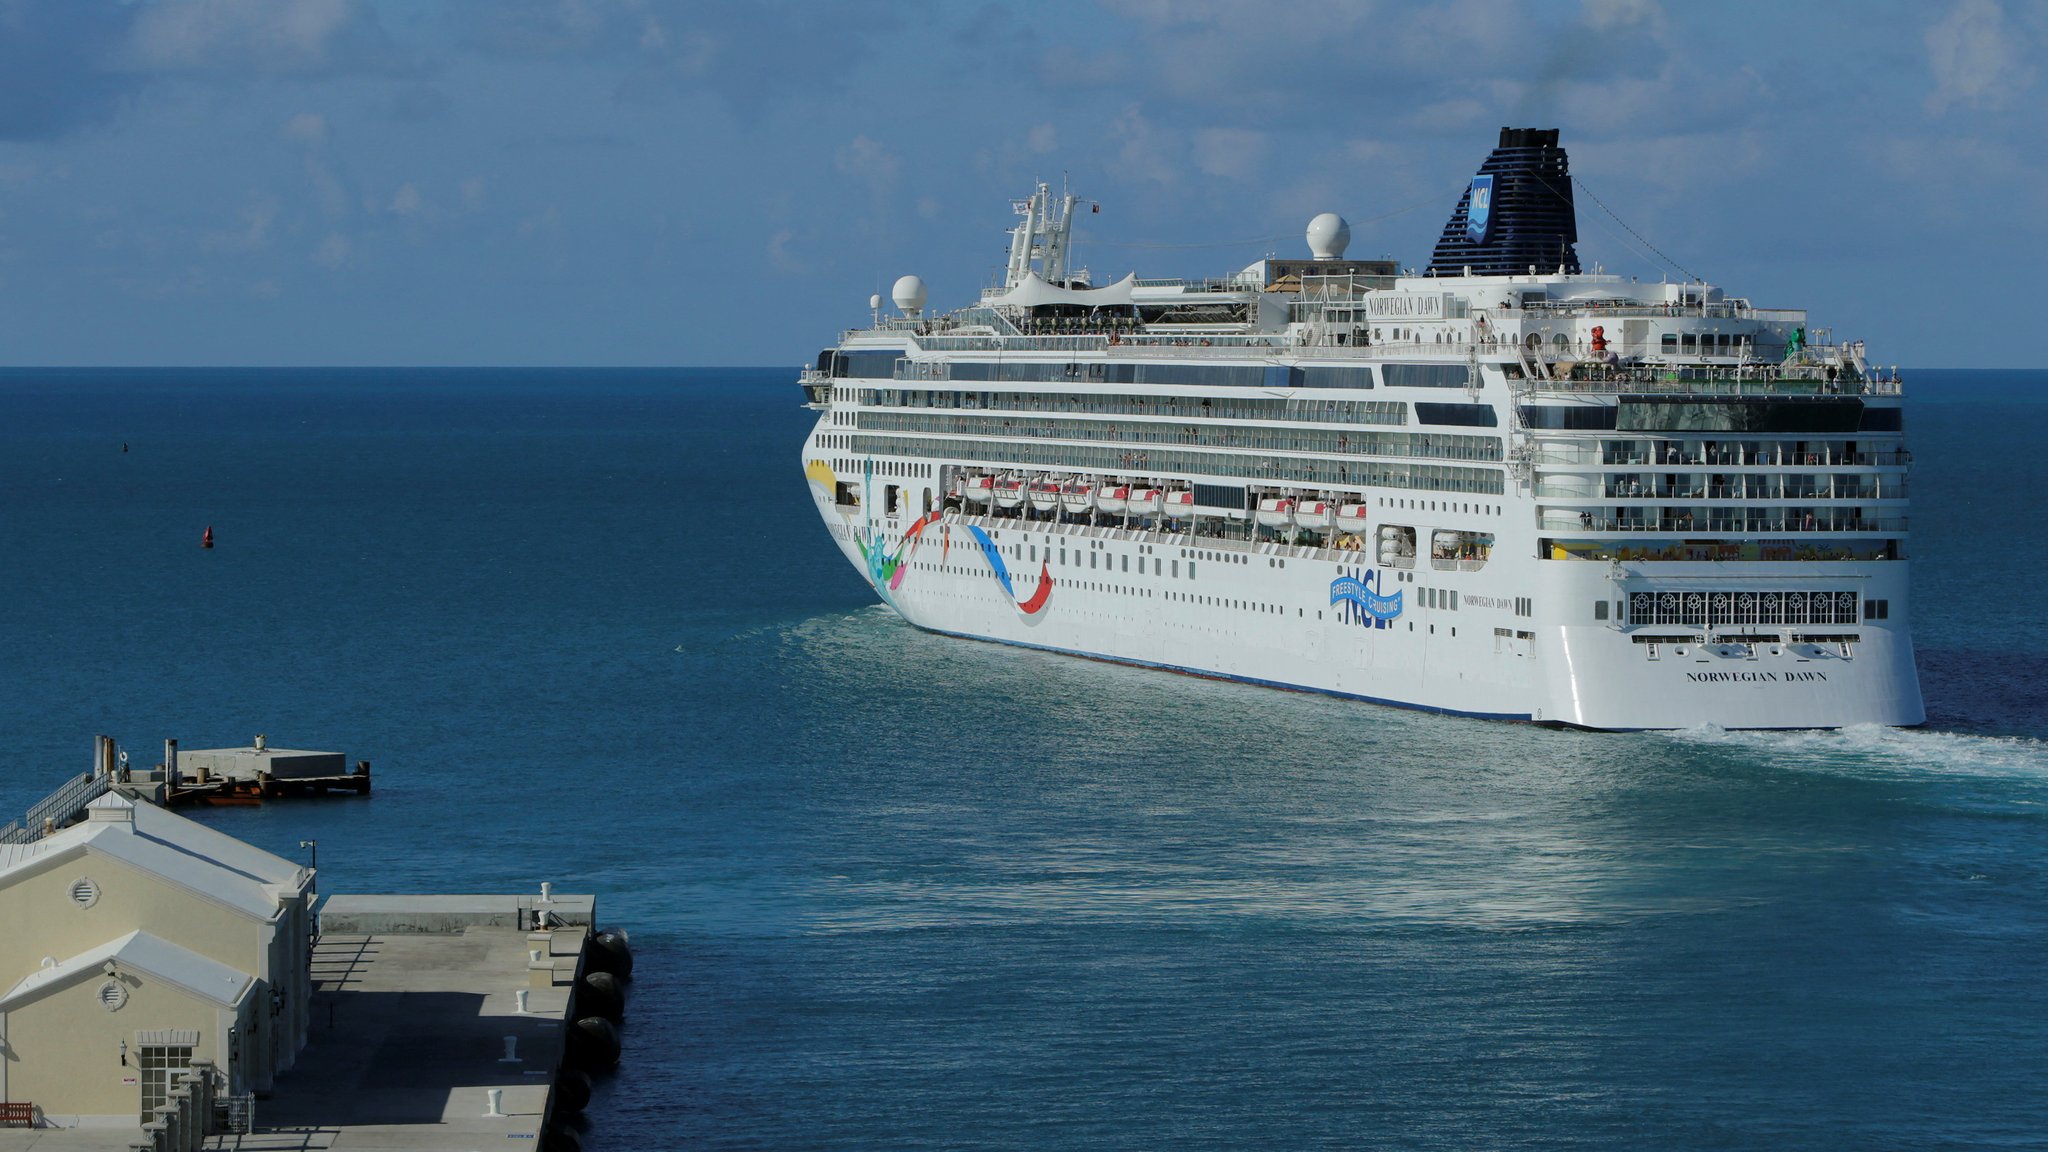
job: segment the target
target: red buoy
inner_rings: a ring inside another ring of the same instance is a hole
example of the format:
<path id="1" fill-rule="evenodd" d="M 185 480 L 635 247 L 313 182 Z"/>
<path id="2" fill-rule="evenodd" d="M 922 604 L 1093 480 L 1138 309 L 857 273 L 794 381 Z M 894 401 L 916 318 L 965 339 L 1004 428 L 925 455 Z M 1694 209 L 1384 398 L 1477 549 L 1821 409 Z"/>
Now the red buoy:
<path id="1" fill-rule="evenodd" d="M 214 536 L 212 527 L 208 526 L 205 530 L 202 537 L 202 549 L 210 549 L 214 547 Z"/>

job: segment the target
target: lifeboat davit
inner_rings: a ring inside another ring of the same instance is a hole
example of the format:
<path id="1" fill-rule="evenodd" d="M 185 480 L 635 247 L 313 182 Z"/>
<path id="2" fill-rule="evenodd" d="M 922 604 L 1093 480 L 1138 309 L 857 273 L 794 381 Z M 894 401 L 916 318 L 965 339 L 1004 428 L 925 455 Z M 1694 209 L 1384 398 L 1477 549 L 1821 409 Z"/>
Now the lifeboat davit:
<path id="1" fill-rule="evenodd" d="M 1047 481 L 1041 481 L 1029 484 L 1028 497 L 1033 508 L 1042 512 L 1052 512 L 1059 506 L 1062 488 L 1059 484 Z"/>
<path id="2" fill-rule="evenodd" d="M 993 489 L 995 501 L 1000 508 L 1013 509 L 1019 506 L 1024 500 L 1024 484 L 1020 479 L 1006 478 L 996 482 Z"/>
<path id="3" fill-rule="evenodd" d="M 1286 498 L 1265 498 L 1258 501 L 1257 522 L 1262 526 L 1273 528 L 1284 528 L 1290 526 L 1296 501 Z"/>
<path id="4" fill-rule="evenodd" d="M 1183 519 L 1191 517 L 1194 512 L 1194 496 L 1191 490 L 1181 489 L 1163 493 L 1163 514 L 1174 519 Z"/>
<path id="5" fill-rule="evenodd" d="M 1127 513 L 1133 517 L 1157 516 L 1161 511 L 1163 496 L 1162 490 L 1155 488 L 1141 487 L 1130 490 L 1127 502 Z"/>
<path id="6" fill-rule="evenodd" d="M 1087 483 L 1070 483 L 1061 488 L 1061 503 L 1066 512 L 1072 514 L 1083 515 L 1092 511 L 1095 503 L 1095 486 Z"/>
<path id="7" fill-rule="evenodd" d="M 1329 531 L 1333 523 L 1334 509 L 1328 502 L 1320 500 L 1304 500 L 1297 503 L 1293 516 L 1294 524 L 1303 530 L 1320 533 Z"/>
<path id="8" fill-rule="evenodd" d="M 1115 516 L 1123 515 L 1128 507 L 1131 490 L 1128 486 L 1104 486 L 1097 489 L 1095 499 L 1097 508 L 1104 514 Z"/>
<path id="9" fill-rule="evenodd" d="M 960 485 L 960 494 L 965 500 L 978 504 L 987 504 L 993 496 L 993 479 L 985 475 L 964 477 Z"/>
<path id="10" fill-rule="evenodd" d="M 1366 531 L 1368 526 L 1367 506 L 1363 504 L 1343 504 L 1336 510 L 1335 523 L 1339 530 L 1350 533 L 1361 533 Z"/>

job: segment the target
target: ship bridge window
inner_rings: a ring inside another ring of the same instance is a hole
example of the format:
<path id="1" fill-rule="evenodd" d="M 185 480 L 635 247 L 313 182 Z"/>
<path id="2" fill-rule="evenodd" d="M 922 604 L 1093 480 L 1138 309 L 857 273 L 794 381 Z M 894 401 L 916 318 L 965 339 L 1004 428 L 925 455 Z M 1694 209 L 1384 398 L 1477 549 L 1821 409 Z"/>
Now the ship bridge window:
<path id="1" fill-rule="evenodd" d="M 1467 365 L 1461 364 L 1391 363 L 1381 367 L 1386 386 L 1460 388 L 1468 386 L 1470 378 Z"/>
<path id="2" fill-rule="evenodd" d="M 1526 428 L 1551 430 L 1615 430 L 1617 423 L 1617 408 L 1609 405 L 1521 405 L 1518 410 L 1520 421 Z"/>
<path id="3" fill-rule="evenodd" d="M 1370 366 L 1309 366 L 1299 370 L 1301 374 L 1300 386 L 1312 388 L 1346 388 L 1369 389 L 1374 387 L 1373 373 Z"/>
<path id="4" fill-rule="evenodd" d="M 1903 430 L 1903 410 L 1898 407 L 1864 407 L 1858 431 L 1873 432 L 1895 432 Z"/>
<path id="5" fill-rule="evenodd" d="M 1491 404 L 1415 402 L 1414 408 L 1418 422 L 1424 424 L 1494 427 L 1499 423 L 1496 411 Z"/>
<path id="6" fill-rule="evenodd" d="M 1618 430 L 1635 431 L 1763 432 L 1849 433 L 1857 431 L 1865 407 L 1858 397 L 1754 397 L 1696 400 L 1641 396 L 1624 396 L 1619 403 Z"/>
<path id="7" fill-rule="evenodd" d="M 875 378 L 890 378 L 894 376 L 896 362 L 903 357 L 897 350 L 876 351 L 834 352 L 831 361 L 831 374 L 836 377 Z"/>
<path id="8" fill-rule="evenodd" d="M 1664 354 L 1671 355 L 1676 354 L 1678 347 L 1678 337 L 1676 333 L 1667 332 L 1661 335 L 1660 349 Z"/>

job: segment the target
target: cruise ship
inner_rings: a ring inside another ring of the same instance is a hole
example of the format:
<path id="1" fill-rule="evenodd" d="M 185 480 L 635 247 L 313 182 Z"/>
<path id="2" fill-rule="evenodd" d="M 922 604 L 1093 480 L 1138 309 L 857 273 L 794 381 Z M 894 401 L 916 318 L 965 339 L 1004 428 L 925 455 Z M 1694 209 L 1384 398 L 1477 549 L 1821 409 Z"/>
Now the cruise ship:
<path id="1" fill-rule="evenodd" d="M 937 633 L 1441 713 L 1603 730 L 1823 728 L 1923 723 L 1908 611 L 1908 474 L 1900 378 L 1797 310 L 1764 308 L 1698 280 L 1652 282 L 1580 268 L 1573 178 L 1556 130 L 1507 128 L 1455 204 L 1426 269 L 1345 257 L 1349 226 L 1328 212 L 1309 223 L 1305 257 L 1270 257 L 1218 279 L 1096 279 L 1070 262 L 1075 217 L 1097 207 L 1042 184 L 1018 202 L 1005 273 L 963 309 L 927 312 L 923 281 L 910 275 L 800 375 L 808 406 L 820 414 L 801 451 L 810 491 L 831 538 L 884 602 L 910 624 Z"/>

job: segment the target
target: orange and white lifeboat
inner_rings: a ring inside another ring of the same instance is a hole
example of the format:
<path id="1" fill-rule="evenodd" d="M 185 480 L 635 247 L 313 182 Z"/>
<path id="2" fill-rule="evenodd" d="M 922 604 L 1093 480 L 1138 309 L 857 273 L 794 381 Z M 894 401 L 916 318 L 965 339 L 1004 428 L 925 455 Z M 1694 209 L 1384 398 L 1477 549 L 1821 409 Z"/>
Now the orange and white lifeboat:
<path id="1" fill-rule="evenodd" d="M 1351 503 L 1339 506 L 1336 512 L 1335 523 L 1339 530 L 1349 533 L 1361 533 L 1367 530 L 1367 505 Z"/>
<path id="2" fill-rule="evenodd" d="M 996 504 L 1003 509 L 1014 509 L 1024 501 L 1024 483 L 1020 478 L 1006 477 L 995 482 L 993 490 Z"/>
<path id="3" fill-rule="evenodd" d="M 964 500 L 977 504 L 988 504 L 993 496 L 993 478 L 986 475 L 972 475 L 963 478 L 960 483 L 960 495 Z"/>
<path id="4" fill-rule="evenodd" d="M 1326 532 L 1331 528 L 1334 517 L 1334 507 L 1324 500 L 1306 499 L 1297 502 L 1293 515 L 1294 524 L 1302 530 L 1320 533 Z"/>
<path id="5" fill-rule="evenodd" d="M 1296 502 L 1289 498 L 1264 498 L 1258 501 L 1256 517 L 1259 525 L 1271 528 L 1285 528 L 1291 526 L 1293 513 Z"/>
<path id="6" fill-rule="evenodd" d="M 1127 513 L 1133 517 L 1146 517 L 1160 515 L 1163 499 L 1163 493 L 1160 489 L 1148 487 L 1141 487 L 1130 490 L 1127 502 Z"/>
<path id="7" fill-rule="evenodd" d="M 1096 486 L 1085 482 L 1073 482 L 1063 486 L 1061 490 L 1061 505 L 1067 513 L 1078 515 L 1084 515 L 1094 510 Z"/>
<path id="8" fill-rule="evenodd" d="M 1195 501 L 1193 492 L 1187 489 L 1174 489 L 1163 494 L 1163 514 L 1173 519 L 1185 519 L 1193 516 Z"/>
<path id="9" fill-rule="evenodd" d="M 1051 481 L 1042 480 L 1031 483 L 1028 487 L 1028 497 L 1033 508 L 1042 512 L 1051 512 L 1059 507 L 1061 494 L 1061 485 Z"/>
<path id="10" fill-rule="evenodd" d="M 1131 490 L 1128 486 L 1106 485 L 1098 488 L 1095 495 L 1096 507 L 1104 514 L 1114 516 L 1122 516 L 1128 507 Z"/>

